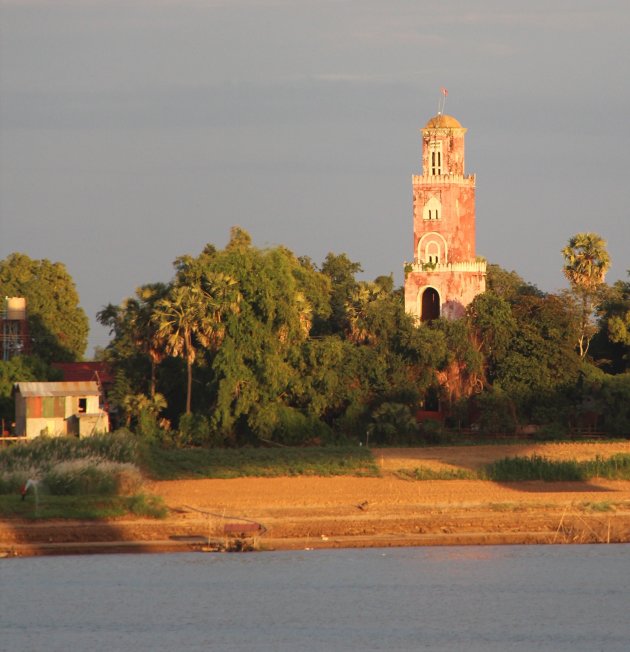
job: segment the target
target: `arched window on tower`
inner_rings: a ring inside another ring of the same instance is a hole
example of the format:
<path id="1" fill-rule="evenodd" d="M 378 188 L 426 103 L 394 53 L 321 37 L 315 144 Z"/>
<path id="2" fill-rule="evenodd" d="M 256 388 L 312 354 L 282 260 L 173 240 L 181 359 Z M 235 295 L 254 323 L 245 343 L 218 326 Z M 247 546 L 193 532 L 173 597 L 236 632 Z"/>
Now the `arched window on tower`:
<path id="1" fill-rule="evenodd" d="M 425 249 L 425 256 L 424 260 L 430 264 L 439 264 L 440 260 L 440 247 L 439 243 L 434 240 L 427 242 Z"/>
<path id="2" fill-rule="evenodd" d="M 431 197 L 426 203 L 423 208 L 423 220 L 437 220 L 441 219 L 442 210 L 440 201 L 435 197 Z"/>
<path id="3" fill-rule="evenodd" d="M 430 321 L 434 319 L 438 319 L 440 316 L 440 300 L 439 293 L 434 288 L 428 287 L 423 292 L 421 298 L 421 311 L 420 313 L 422 322 Z"/>
<path id="4" fill-rule="evenodd" d="M 429 165 L 430 175 L 434 176 L 442 174 L 442 142 L 434 141 L 429 144 Z"/>
<path id="5" fill-rule="evenodd" d="M 433 231 L 424 234 L 419 240 L 416 247 L 416 258 L 419 263 L 438 263 L 442 265 L 447 265 L 449 261 L 449 255 L 448 244 L 444 237 L 437 231 Z"/>

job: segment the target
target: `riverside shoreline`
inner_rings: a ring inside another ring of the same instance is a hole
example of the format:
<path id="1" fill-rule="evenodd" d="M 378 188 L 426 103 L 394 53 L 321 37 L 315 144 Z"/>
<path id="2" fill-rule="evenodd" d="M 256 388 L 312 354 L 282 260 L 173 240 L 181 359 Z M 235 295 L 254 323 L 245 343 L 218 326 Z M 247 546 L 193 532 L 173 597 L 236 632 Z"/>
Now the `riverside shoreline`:
<path id="1" fill-rule="evenodd" d="M 0 523 L 0 557 L 123 552 L 169 552 L 239 548 L 243 542 L 257 550 L 453 545 L 630 543 L 630 481 L 593 480 L 586 482 L 535 482 L 501 483 L 477 480 L 445 480 L 411 481 L 400 476 L 399 471 L 421 466 L 434 469 L 475 469 L 494 459 L 516 455 L 543 455 L 552 459 L 584 459 L 630 452 L 630 442 L 562 443 L 376 450 L 375 454 L 382 477 L 319 477 L 241 478 L 230 480 L 180 480 L 147 483 L 146 491 L 161 496 L 170 511 L 164 520 L 129 518 L 93 522 L 67 521 L 28 522 L 8 519 Z"/>

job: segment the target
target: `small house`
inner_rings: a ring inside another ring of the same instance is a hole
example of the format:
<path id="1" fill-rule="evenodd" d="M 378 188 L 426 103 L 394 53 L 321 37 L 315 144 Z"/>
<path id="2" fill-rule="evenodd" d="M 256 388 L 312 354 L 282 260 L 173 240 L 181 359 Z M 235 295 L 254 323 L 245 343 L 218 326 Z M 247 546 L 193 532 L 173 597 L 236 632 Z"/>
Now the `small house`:
<path id="1" fill-rule="evenodd" d="M 98 384 L 93 381 L 83 381 L 79 382 L 17 382 L 14 388 L 16 425 L 15 435 L 31 438 L 41 435 L 58 436 L 73 435 L 79 437 L 86 437 L 96 433 L 109 431 L 109 420 L 107 412 L 100 407 L 101 393 Z"/>

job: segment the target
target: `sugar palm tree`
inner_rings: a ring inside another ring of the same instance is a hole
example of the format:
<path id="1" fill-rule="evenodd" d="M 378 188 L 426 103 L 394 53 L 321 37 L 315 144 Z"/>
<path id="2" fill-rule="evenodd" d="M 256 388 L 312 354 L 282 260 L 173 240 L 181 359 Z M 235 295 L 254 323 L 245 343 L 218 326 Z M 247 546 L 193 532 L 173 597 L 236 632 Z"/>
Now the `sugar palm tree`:
<path id="1" fill-rule="evenodd" d="M 140 350 L 148 356 L 151 366 L 149 392 L 149 397 L 154 398 L 156 394 L 156 367 L 165 359 L 165 351 L 164 344 L 158 334 L 156 325 L 152 317 L 153 312 L 158 301 L 166 296 L 168 289 L 167 285 L 160 283 L 156 283 L 142 286 L 136 290 L 136 298 L 129 300 L 127 307 L 129 314 L 131 336 L 134 343 Z"/>
<path id="2" fill-rule="evenodd" d="M 191 413 L 192 379 L 192 368 L 199 348 L 218 348 L 225 334 L 224 315 L 237 312 L 240 298 L 235 280 L 224 274 L 203 274 L 198 283 L 190 284 L 174 285 L 165 297 L 156 302 L 150 319 L 156 328 L 156 337 L 162 344 L 167 355 L 185 359 L 187 370 L 186 414 Z"/>
<path id="3" fill-rule="evenodd" d="M 126 346 L 141 352 L 149 358 L 151 366 L 149 389 L 149 396 L 154 398 L 156 391 L 156 368 L 163 360 L 165 356 L 164 346 L 157 334 L 156 325 L 152 318 L 152 315 L 156 302 L 165 297 L 170 287 L 162 283 L 154 283 L 142 286 L 136 289 L 135 296 L 128 298 L 118 306 L 109 304 L 97 313 L 97 318 L 100 323 L 110 328 L 110 335 L 114 334 L 116 340 L 124 342 Z"/>
<path id="4" fill-rule="evenodd" d="M 573 293 L 580 303 L 580 326 L 578 340 L 578 346 L 580 357 L 584 358 L 588 350 L 589 345 L 594 332 L 592 321 L 593 308 L 598 294 L 604 283 L 605 276 L 610 266 L 610 258 L 606 248 L 606 241 L 596 233 L 578 233 L 570 239 L 568 245 L 561 250 L 565 261 L 563 269 L 564 274 L 569 281 Z"/>

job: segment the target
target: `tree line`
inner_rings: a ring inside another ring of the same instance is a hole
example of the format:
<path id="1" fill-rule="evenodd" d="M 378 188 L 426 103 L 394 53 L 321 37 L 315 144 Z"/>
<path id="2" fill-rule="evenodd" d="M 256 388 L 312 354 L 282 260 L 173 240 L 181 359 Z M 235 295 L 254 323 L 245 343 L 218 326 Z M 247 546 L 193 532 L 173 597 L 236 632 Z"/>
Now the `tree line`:
<path id="1" fill-rule="evenodd" d="M 569 291 L 545 293 L 512 272 L 489 264 L 486 292 L 475 298 L 460 321 L 437 319 L 419 326 L 405 311 L 402 288 L 395 288 L 391 274 L 368 281 L 356 280 L 362 266 L 344 254 L 329 253 L 320 265 L 281 246 L 264 249 L 255 247 L 246 231 L 235 226 L 224 250 L 208 243 L 199 255 L 178 257 L 171 282 L 146 284 L 120 304 L 108 304 L 97 315 L 98 320 L 110 329 L 111 341 L 101 354 L 113 367 L 116 379 L 108 400 L 117 424 L 178 445 L 253 445 L 270 442 L 291 445 L 361 441 L 396 443 L 444 437 L 446 432 L 472 427 L 488 433 L 513 432 L 530 423 L 552 436 L 587 422 L 612 435 L 630 435 L 630 283 L 621 280 L 609 287 L 604 278 L 610 263 L 603 239 L 592 233 L 574 235 L 562 252 Z M 0 394 L 6 391 L 6 381 L 16 373 L 6 365 L 31 366 L 34 376 L 45 374 L 51 351 L 36 345 L 28 361 L 0 363 Z M 443 420 L 419 423 L 417 413 L 440 405 Z M 83 353 L 79 344 L 68 354 L 77 358 Z M 4 284 L 8 267 L 1 262 L 0 277 Z"/>

